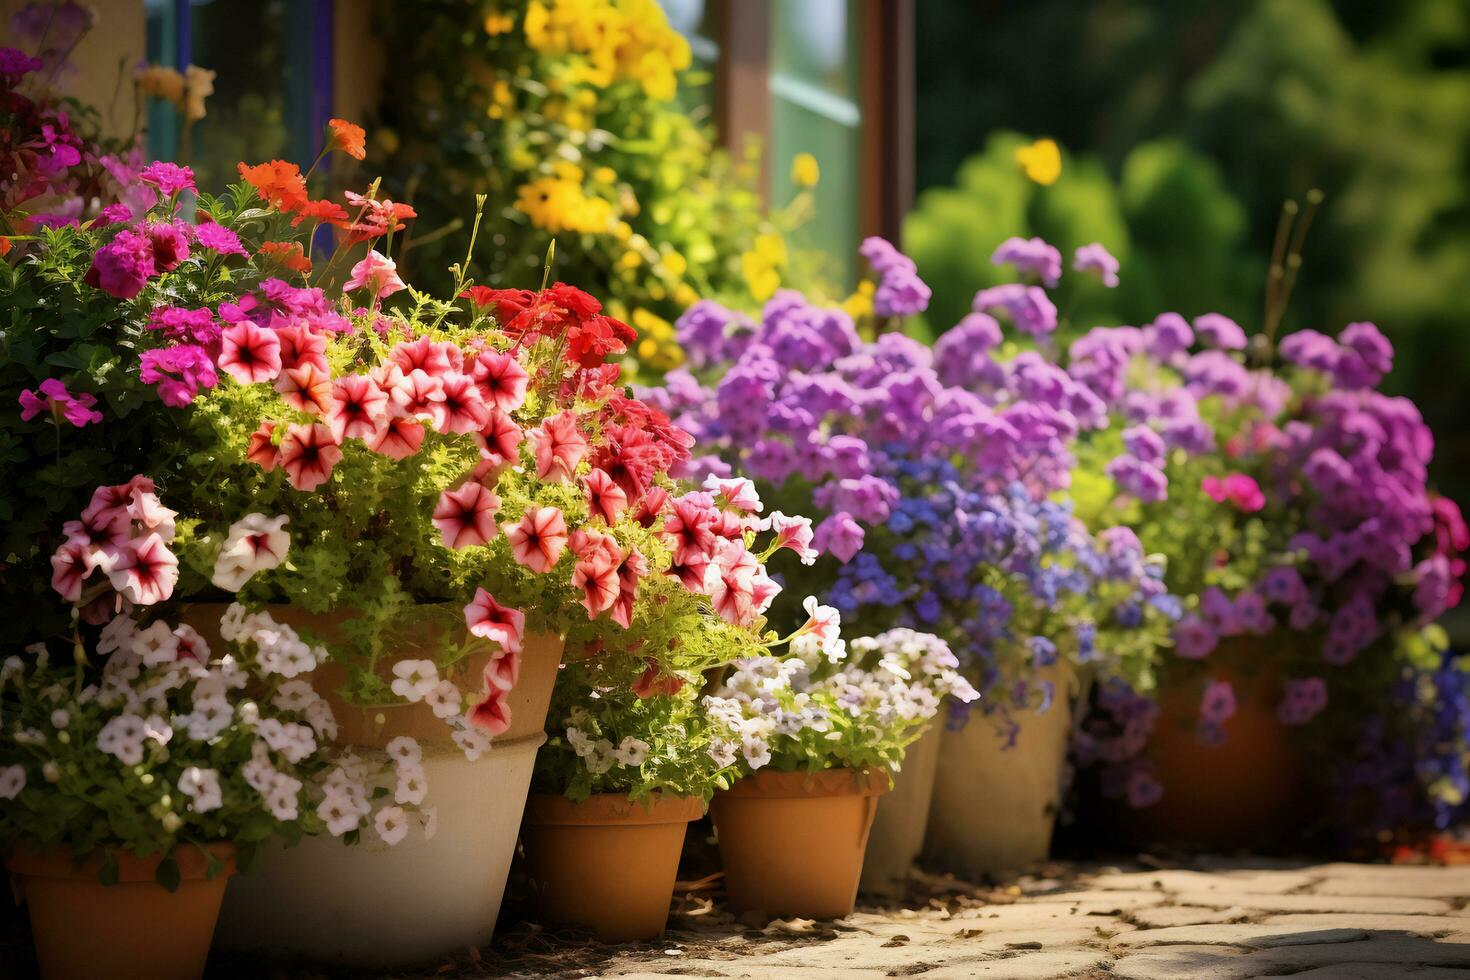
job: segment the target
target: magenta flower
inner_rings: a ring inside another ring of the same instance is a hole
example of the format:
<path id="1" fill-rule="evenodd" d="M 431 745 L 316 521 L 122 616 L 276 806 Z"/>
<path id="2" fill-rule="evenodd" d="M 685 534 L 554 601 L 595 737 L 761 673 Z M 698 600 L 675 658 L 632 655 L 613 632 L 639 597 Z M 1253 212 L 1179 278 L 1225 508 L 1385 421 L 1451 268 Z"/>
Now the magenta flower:
<path id="1" fill-rule="evenodd" d="M 156 188 L 166 197 L 170 197 L 182 191 L 196 191 L 195 176 L 191 168 L 164 161 L 155 161 L 139 172 L 138 179 Z"/>
<path id="2" fill-rule="evenodd" d="M 819 552 L 832 555 L 844 564 L 849 563 L 862 548 L 865 538 L 865 530 L 848 512 L 840 511 L 830 515 L 817 526 L 812 544 Z"/>
<path id="3" fill-rule="evenodd" d="M 1320 676 L 1302 679 L 1293 679 L 1285 682 L 1282 702 L 1277 707 L 1277 717 L 1282 723 L 1288 725 L 1303 725 L 1310 721 L 1327 706 L 1328 694 L 1325 682 Z"/>
<path id="4" fill-rule="evenodd" d="M 218 381 L 214 364 L 205 348 L 194 344 L 184 344 L 172 347 L 145 351 L 140 358 L 140 377 L 143 382 L 155 385 L 161 400 L 170 407 L 181 408 L 191 404 L 200 389 L 214 388 Z"/>
<path id="5" fill-rule="evenodd" d="M 159 272 L 171 272 L 190 255 L 189 238 L 189 226 L 181 222 L 176 222 L 152 223 L 145 226 L 145 231 L 150 242 L 155 269 Z"/>
<path id="6" fill-rule="evenodd" d="M 1202 483 L 1202 489 L 1209 497 L 1219 503 L 1229 502 L 1242 512 L 1253 513 L 1261 510 L 1265 505 L 1265 497 L 1256 481 L 1245 474 L 1233 473 L 1222 479 L 1214 476 L 1206 476 Z"/>
<path id="7" fill-rule="evenodd" d="M 1215 680 L 1208 683 L 1204 691 L 1201 701 L 1200 713 L 1202 721 L 1209 725 L 1219 725 L 1233 716 L 1236 712 L 1237 705 L 1232 685 L 1229 681 Z"/>
<path id="8" fill-rule="evenodd" d="M 500 498 L 481 484 L 470 481 L 457 488 L 443 491 L 433 513 L 433 522 L 440 532 L 446 547 L 456 550 L 484 544 L 494 538 L 497 532 L 495 517 L 501 506 Z"/>
<path id="9" fill-rule="evenodd" d="M 92 407 L 97 403 L 96 397 L 89 393 L 70 393 L 63 382 L 56 379 L 47 379 L 40 384 L 37 391 L 23 390 L 19 396 L 21 421 L 28 421 L 44 411 L 58 411 L 72 425 L 79 428 L 91 423 L 103 422 L 103 415 Z"/>
<path id="10" fill-rule="evenodd" d="M 132 299 L 140 293 L 149 278 L 157 272 L 150 238 L 133 230 L 124 230 L 94 254 L 91 267 L 83 279 L 86 284 L 100 289 L 120 299 Z"/>
<path id="11" fill-rule="evenodd" d="M 234 231 L 214 222 L 204 222 L 194 228 L 195 243 L 201 248 L 213 251 L 220 255 L 239 255 L 244 256 L 249 254 Z"/>
<path id="12" fill-rule="evenodd" d="M 1076 248 L 1074 255 L 1073 270 L 1097 273 L 1105 287 L 1116 288 L 1119 284 L 1119 262 L 1101 243 L 1093 243 Z"/>

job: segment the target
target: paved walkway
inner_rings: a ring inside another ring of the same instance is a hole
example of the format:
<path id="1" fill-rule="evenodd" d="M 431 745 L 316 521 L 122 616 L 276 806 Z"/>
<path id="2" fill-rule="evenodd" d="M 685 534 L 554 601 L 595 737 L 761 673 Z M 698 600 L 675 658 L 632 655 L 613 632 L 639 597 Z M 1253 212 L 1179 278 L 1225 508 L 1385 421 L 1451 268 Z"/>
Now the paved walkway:
<path id="1" fill-rule="evenodd" d="M 1340 980 L 1470 980 L 1470 869 L 1339 864 L 1250 866 L 1215 861 L 1202 870 L 1054 869 L 1005 889 L 982 891 L 943 879 L 924 879 L 928 897 L 923 909 L 866 908 L 838 922 L 781 921 L 765 925 L 738 922 L 696 892 L 687 897 L 664 943 L 631 947 L 602 947 L 542 937 L 535 943 L 507 936 L 502 956 L 444 971 L 452 976 L 555 974 L 570 977 L 618 977 L 627 980 L 680 977 L 863 979 L 918 976 L 927 980 L 1076 977 L 1094 980 L 1226 980 L 1281 976 Z"/>

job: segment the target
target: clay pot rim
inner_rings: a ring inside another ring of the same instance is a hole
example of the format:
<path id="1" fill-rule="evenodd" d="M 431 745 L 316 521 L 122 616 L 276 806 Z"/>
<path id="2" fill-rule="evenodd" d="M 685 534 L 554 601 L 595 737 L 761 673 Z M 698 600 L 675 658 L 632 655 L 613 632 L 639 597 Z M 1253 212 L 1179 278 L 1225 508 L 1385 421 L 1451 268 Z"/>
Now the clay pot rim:
<path id="1" fill-rule="evenodd" d="M 3 864 L 13 874 L 32 877 L 97 881 L 103 861 L 101 849 L 76 860 L 68 848 L 58 845 L 37 845 L 33 842 L 19 840 L 6 855 Z M 159 865 L 165 856 L 157 854 L 141 857 L 119 846 L 111 849 L 117 863 L 119 884 L 153 883 Z M 171 854 L 177 863 L 182 881 L 204 881 L 207 874 L 207 860 L 200 847 L 190 843 L 179 843 Z M 223 865 L 216 878 L 229 876 L 237 873 L 235 844 L 221 840 L 204 846 Z"/>
<path id="2" fill-rule="evenodd" d="M 524 816 L 525 823 L 541 826 L 632 826 L 688 823 L 703 816 L 705 808 L 704 801 L 697 797 L 685 797 L 656 792 L 644 803 L 635 803 L 622 793 L 593 794 L 583 801 L 577 802 L 558 794 L 532 793 L 528 798 Z"/>
<path id="3" fill-rule="evenodd" d="M 761 770 L 738 780 L 729 788 L 716 795 L 722 798 L 767 799 L 788 799 L 848 796 L 880 796 L 891 789 L 888 773 L 880 769 L 833 768 L 814 772 Z"/>

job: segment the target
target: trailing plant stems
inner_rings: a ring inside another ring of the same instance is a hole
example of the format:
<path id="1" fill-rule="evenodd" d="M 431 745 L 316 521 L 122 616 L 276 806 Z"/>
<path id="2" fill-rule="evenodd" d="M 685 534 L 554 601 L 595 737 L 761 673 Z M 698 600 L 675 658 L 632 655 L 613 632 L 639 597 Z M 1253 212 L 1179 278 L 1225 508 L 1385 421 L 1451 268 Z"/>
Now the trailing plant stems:
<path id="1" fill-rule="evenodd" d="M 1302 209 L 1293 199 L 1284 202 L 1273 246 L 1272 257 L 1267 278 L 1266 301 L 1263 327 L 1268 343 L 1272 343 L 1289 302 L 1302 262 L 1302 250 L 1307 232 L 1325 196 L 1320 189 L 1314 188 L 1306 193 L 1306 208 Z"/>

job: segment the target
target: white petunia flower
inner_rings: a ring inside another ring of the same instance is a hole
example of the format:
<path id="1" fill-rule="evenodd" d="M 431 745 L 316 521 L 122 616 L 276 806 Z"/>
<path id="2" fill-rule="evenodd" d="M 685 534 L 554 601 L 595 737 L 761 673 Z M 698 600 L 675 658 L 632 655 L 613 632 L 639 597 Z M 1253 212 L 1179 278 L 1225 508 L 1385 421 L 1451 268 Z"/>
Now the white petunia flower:
<path id="1" fill-rule="evenodd" d="M 301 680 L 289 680 L 281 684 L 272 698 L 272 704 L 280 710 L 302 713 L 318 700 L 318 695 L 308 682 Z"/>
<path id="2" fill-rule="evenodd" d="M 285 514 L 271 519 L 260 513 L 252 513 L 231 525 L 214 567 L 212 581 L 216 586 L 235 593 L 257 572 L 272 569 L 280 565 L 284 559 L 290 544 L 289 534 L 282 528 L 290 520 Z"/>
<path id="3" fill-rule="evenodd" d="M 425 701 L 432 709 L 437 718 L 446 719 L 461 713 L 463 709 L 462 695 L 459 689 L 452 681 L 446 679 L 440 681 L 425 697 Z"/>
<path id="4" fill-rule="evenodd" d="M 307 707 L 304 714 L 308 723 L 321 739 L 330 741 L 336 738 L 338 727 L 329 703 L 322 699 L 318 699 Z"/>
<path id="5" fill-rule="evenodd" d="M 201 769 L 197 767 L 187 767 L 178 781 L 178 790 L 190 799 L 190 809 L 197 813 L 204 813 L 222 806 L 222 794 L 218 772 L 213 769 Z"/>
<path id="6" fill-rule="evenodd" d="M 615 759 L 623 766 L 634 767 L 641 766 L 648 756 L 651 747 L 644 740 L 629 736 L 623 739 L 613 753 Z"/>
<path id="7" fill-rule="evenodd" d="M 768 764 L 771 760 L 771 755 L 769 743 L 759 736 L 745 735 L 742 739 L 740 750 L 747 763 L 752 770 L 757 770 Z"/>
<path id="8" fill-rule="evenodd" d="M 412 703 L 421 701 L 437 686 L 439 679 L 437 669 L 433 662 L 428 660 L 403 660 L 394 664 L 393 671 L 395 678 L 390 687 L 394 693 Z"/>
<path id="9" fill-rule="evenodd" d="M 483 729 L 472 726 L 460 726 L 452 734 L 452 739 L 460 746 L 468 761 L 476 761 L 492 748 L 492 736 Z"/>
<path id="10" fill-rule="evenodd" d="M 416 765 L 403 765 L 397 769 L 397 779 L 394 796 L 396 803 L 410 805 L 419 805 L 425 800 L 427 792 L 427 784 L 424 770 Z"/>
<path id="11" fill-rule="evenodd" d="M 420 811 L 419 816 L 424 832 L 425 840 L 432 840 L 438 831 L 439 817 L 437 807 L 426 807 Z"/>
<path id="12" fill-rule="evenodd" d="M 395 845 L 404 839 L 408 830 L 407 817 L 400 806 L 387 806 L 379 810 L 375 818 L 375 828 L 380 838 L 390 846 Z"/>
<path id="13" fill-rule="evenodd" d="M 65 709 L 59 708 L 52 711 L 50 717 L 51 724 L 53 728 L 59 731 L 66 729 L 70 722 L 70 713 Z"/>
<path id="14" fill-rule="evenodd" d="M 303 785 L 301 781 L 282 773 L 276 773 L 268 788 L 262 795 L 267 808 L 278 821 L 293 821 L 299 818 L 299 794 Z"/>
<path id="15" fill-rule="evenodd" d="M 17 764 L 0 767 L 0 799 L 11 800 L 15 799 L 24 788 L 26 784 L 26 772 L 23 766 Z"/>
<path id="16" fill-rule="evenodd" d="M 398 736 L 387 743 L 386 750 L 387 754 L 400 766 L 418 764 L 422 758 L 422 750 L 417 741 L 409 736 Z"/>
<path id="17" fill-rule="evenodd" d="M 739 748 L 733 741 L 722 739 L 716 739 L 711 741 L 708 751 L 709 756 L 718 766 L 722 768 L 734 765 L 737 760 Z"/>
<path id="18" fill-rule="evenodd" d="M 132 641 L 133 652 L 140 657 L 143 666 L 151 668 L 174 662 L 178 657 L 179 639 L 170 625 L 162 620 L 158 620 L 134 634 Z"/>
<path id="19" fill-rule="evenodd" d="M 326 795 L 316 809 L 316 815 L 325 822 L 328 830 L 334 836 L 341 836 L 357 828 L 360 821 L 360 817 L 355 800 L 344 789 L 329 789 Z"/>
<path id="20" fill-rule="evenodd" d="M 12 679 L 23 676 L 24 672 L 24 662 L 17 656 L 12 655 L 6 658 L 0 666 L 0 687 L 2 687 Z"/>
<path id="21" fill-rule="evenodd" d="M 143 758 L 143 741 L 145 733 L 145 724 L 142 718 L 134 714 L 124 713 L 111 718 L 102 728 L 97 737 L 96 743 L 100 751 L 113 755 L 126 765 L 137 765 Z"/>

